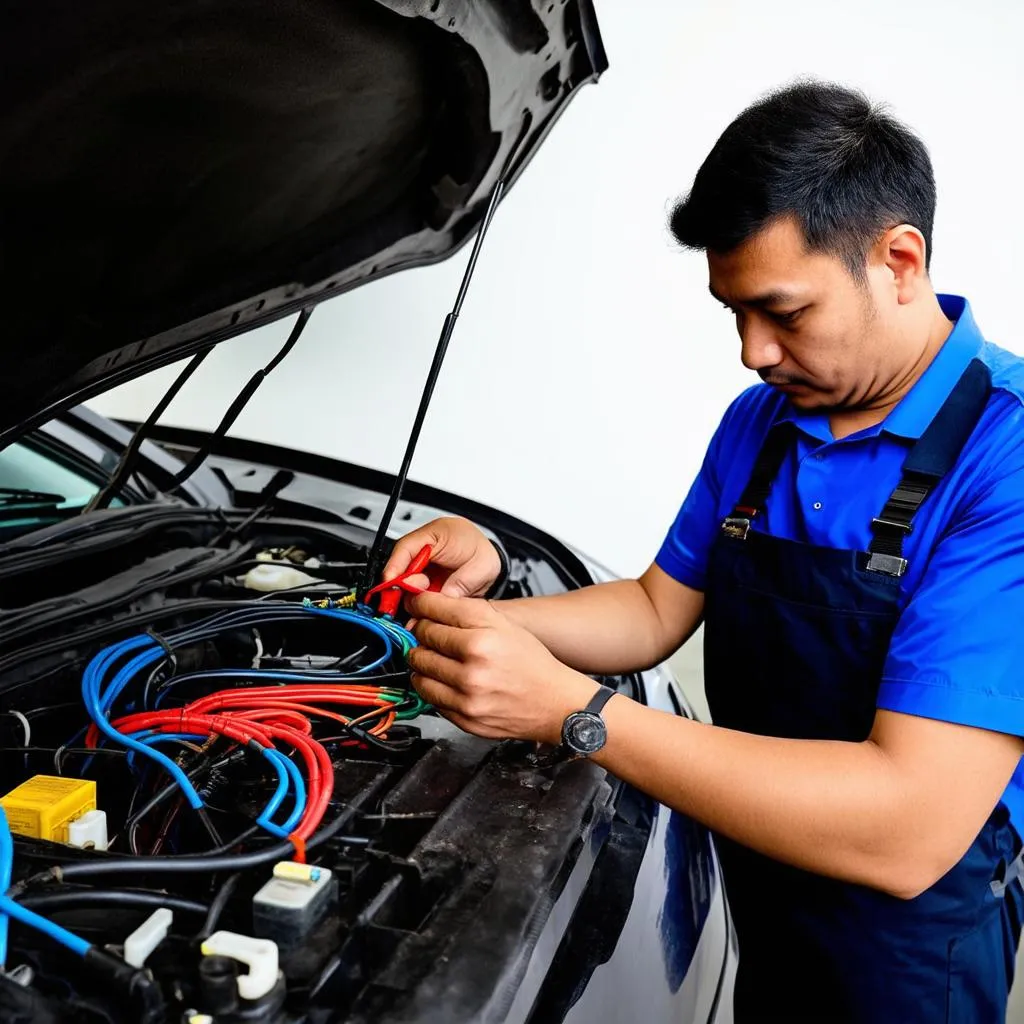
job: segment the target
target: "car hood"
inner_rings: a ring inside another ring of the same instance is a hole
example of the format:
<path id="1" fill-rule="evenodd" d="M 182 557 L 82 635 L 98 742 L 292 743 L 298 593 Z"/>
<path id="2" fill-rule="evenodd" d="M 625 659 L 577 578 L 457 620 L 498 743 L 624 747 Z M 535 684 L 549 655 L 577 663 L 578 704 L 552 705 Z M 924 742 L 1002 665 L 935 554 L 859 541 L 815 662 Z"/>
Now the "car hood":
<path id="1" fill-rule="evenodd" d="M 442 260 L 461 246 L 480 224 L 496 180 L 514 181 L 572 95 L 607 66 L 590 0 L 168 0 L 160 3 L 108 0 L 70 7 L 62 0 L 6 4 L 1 47 L 6 83 L 0 103 L 0 291 L 4 317 L 0 446 L 67 406 L 174 360 L 399 269 Z"/>

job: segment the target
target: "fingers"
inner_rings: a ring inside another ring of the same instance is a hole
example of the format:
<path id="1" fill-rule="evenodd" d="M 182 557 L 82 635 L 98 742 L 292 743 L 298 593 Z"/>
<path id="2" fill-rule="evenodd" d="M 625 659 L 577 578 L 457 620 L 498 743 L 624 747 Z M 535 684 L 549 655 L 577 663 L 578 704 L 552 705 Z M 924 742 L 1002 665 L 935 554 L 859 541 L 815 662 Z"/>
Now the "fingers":
<path id="1" fill-rule="evenodd" d="M 438 547 L 440 539 L 434 524 L 429 524 L 401 538 L 396 544 L 382 573 L 382 581 L 388 581 L 405 572 L 415 557 L 424 546 L 429 544 L 433 549 Z"/>
<path id="2" fill-rule="evenodd" d="M 414 673 L 411 678 L 412 684 L 421 697 L 435 708 L 441 716 L 465 732 L 487 738 L 501 738 L 503 733 L 482 721 L 468 716 L 460 710 L 465 702 L 465 697 L 457 690 L 427 675 Z"/>
<path id="3" fill-rule="evenodd" d="M 445 581 L 440 591 L 443 595 L 459 598 L 476 597 L 486 593 L 495 579 L 495 573 L 491 564 L 497 557 L 495 552 L 494 558 L 488 557 L 494 550 L 490 552 L 484 551 L 482 556 L 477 554 L 468 562 L 451 573 Z"/>
<path id="4" fill-rule="evenodd" d="M 445 684 L 446 688 L 457 688 L 462 680 L 463 670 L 460 662 L 445 655 L 426 647 L 415 647 L 408 653 L 407 660 L 415 675 L 425 676 L 439 683 Z"/>
<path id="5" fill-rule="evenodd" d="M 441 654 L 461 662 L 465 660 L 467 653 L 467 638 L 471 631 L 425 619 L 421 619 L 413 631 L 420 644 Z"/>
<path id="6" fill-rule="evenodd" d="M 419 619 L 428 619 L 441 624 L 463 628 L 481 627 L 493 623 L 496 613 L 486 601 L 474 599 L 474 600 L 430 592 L 426 592 L 409 598 L 407 604 L 413 616 Z"/>
<path id="7" fill-rule="evenodd" d="M 476 596 L 485 593 L 501 571 L 501 560 L 495 548 L 481 531 L 468 520 L 451 517 L 436 520 L 400 539 L 397 543 L 382 573 L 383 580 L 388 581 L 406 571 L 419 551 L 427 544 L 431 547 L 430 577 L 442 582 L 441 592 L 449 596 L 462 597 Z"/>

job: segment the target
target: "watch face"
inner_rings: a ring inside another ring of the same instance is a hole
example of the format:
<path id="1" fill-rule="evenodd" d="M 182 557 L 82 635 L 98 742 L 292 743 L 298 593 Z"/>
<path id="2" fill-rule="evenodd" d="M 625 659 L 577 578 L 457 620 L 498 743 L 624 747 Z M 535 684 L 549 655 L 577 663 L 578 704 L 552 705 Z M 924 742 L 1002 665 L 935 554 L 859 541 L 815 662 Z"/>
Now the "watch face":
<path id="1" fill-rule="evenodd" d="M 597 752 L 604 746 L 606 739 L 606 728 L 603 719 L 598 715 L 586 712 L 576 712 L 566 720 L 563 737 L 566 746 L 578 754 L 589 755 Z"/>

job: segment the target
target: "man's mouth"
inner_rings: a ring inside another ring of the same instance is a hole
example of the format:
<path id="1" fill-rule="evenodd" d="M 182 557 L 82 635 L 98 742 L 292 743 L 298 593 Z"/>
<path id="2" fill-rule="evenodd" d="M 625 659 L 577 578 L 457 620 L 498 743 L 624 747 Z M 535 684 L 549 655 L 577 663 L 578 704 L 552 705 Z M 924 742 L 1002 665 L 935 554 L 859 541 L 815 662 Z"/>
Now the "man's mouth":
<path id="1" fill-rule="evenodd" d="M 781 390 L 809 388 L 810 384 L 802 379 L 790 377 L 784 377 L 762 376 L 762 380 L 767 384 Z"/>

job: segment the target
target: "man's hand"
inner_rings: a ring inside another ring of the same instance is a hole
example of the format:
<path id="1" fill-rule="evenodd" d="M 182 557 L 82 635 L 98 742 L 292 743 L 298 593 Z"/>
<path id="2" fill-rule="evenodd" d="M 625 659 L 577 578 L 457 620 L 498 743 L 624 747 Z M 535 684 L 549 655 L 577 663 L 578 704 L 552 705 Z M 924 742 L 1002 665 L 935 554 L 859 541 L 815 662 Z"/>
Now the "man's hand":
<path id="1" fill-rule="evenodd" d="M 541 642 L 485 601 L 460 599 L 426 592 L 407 602 L 418 620 L 413 630 L 421 646 L 409 652 L 415 689 L 447 718 L 465 731 L 489 738 L 514 738 L 558 744 L 562 725 L 566 715 L 587 705 L 598 684 L 557 661 Z"/>
<path id="2" fill-rule="evenodd" d="M 468 520 L 460 518 L 440 518 L 401 538 L 396 545 L 382 573 L 383 581 L 389 581 L 404 572 L 424 545 L 432 546 L 431 562 L 426 575 L 410 577 L 410 583 L 425 589 L 429 584 L 441 582 L 441 594 L 457 597 L 473 597 L 485 594 L 497 578 L 501 570 L 501 560 L 494 546 L 480 530 Z"/>

